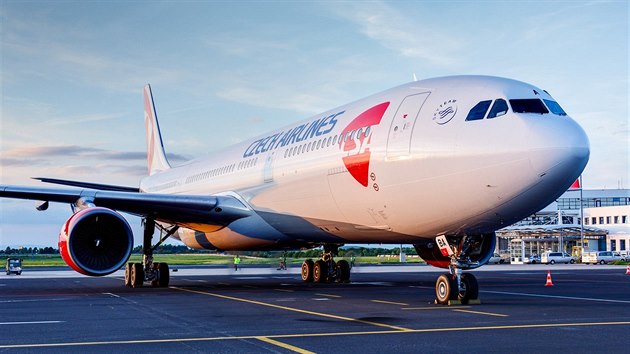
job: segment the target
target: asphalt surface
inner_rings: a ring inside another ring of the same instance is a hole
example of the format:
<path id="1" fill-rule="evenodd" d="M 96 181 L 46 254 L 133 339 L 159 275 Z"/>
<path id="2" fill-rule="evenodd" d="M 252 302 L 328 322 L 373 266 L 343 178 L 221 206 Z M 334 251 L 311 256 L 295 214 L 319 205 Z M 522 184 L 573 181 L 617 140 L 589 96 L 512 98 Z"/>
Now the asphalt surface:
<path id="1" fill-rule="evenodd" d="M 247 267 L 237 272 L 226 268 L 182 268 L 171 274 L 171 287 L 131 289 L 122 286 L 122 273 L 100 278 L 84 277 L 63 269 L 49 270 L 26 269 L 21 276 L 0 276 L 0 352 L 75 353 L 161 353 L 186 352 L 219 353 L 346 353 L 350 352 L 373 353 L 459 353 L 496 352 L 527 353 L 548 351 L 630 353 L 630 275 L 626 275 L 626 267 L 571 265 L 490 265 L 473 272 L 479 281 L 481 305 L 434 306 L 434 281 L 441 271 L 426 266 L 378 267 L 356 267 L 349 284 L 305 284 L 300 281 L 297 268 L 281 271 L 266 267 Z M 544 286 L 550 268 L 554 287 Z"/>

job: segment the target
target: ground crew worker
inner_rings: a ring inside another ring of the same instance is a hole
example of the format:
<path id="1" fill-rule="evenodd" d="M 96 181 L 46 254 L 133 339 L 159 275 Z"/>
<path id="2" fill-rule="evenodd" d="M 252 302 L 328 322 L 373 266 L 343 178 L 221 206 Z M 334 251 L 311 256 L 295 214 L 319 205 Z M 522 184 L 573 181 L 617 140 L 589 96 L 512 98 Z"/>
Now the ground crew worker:
<path id="1" fill-rule="evenodd" d="M 236 272 L 238 269 L 239 263 L 240 265 L 241 260 L 238 255 L 235 255 L 234 258 L 233 262 L 234 264 L 234 268 Z"/>

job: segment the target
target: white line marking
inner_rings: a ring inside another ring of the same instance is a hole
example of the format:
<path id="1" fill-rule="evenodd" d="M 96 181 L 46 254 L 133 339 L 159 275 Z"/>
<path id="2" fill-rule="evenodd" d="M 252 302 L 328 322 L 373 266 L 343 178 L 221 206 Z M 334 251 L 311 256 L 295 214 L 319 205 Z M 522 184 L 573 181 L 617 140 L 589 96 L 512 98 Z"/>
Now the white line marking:
<path id="1" fill-rule="evenodd" d="M 12 303 L 31 302 L 43 302 L 58 301 L 62 301 L 71 300 L 71 298 L 56 298 L 52 299 L 39 299 L 19 300 L 0 300 L 0 303 Z"/>
<path id="2" fill-rule="evenodd" d="M 539 294 L 519 293 L 512 292 L 490 291 L 480 291 L 486 293 L 503 294 L 508 295 L 525 296 L 534 297 L 551 298 L 564 299 L 577 300 L 590 301 L 601 302 L 624 303 L 630 303 L 630 301 L 623 300 L 603 299 L 592 298 L 572 297 L 568 296 L 546 295 Z"/>
<path id="3" fill-rule="evenodd" d="M 118 298 L 120 298 L 120 296 L 112 293 L 101 293 L 104 295 L 108 295 Z"/>
<path id="4" fill-rule="evenodd" d="M 36 324 L 50 324 L 63 323 L 66 321 L 32 321 L 28 322 L 0 322 L 0 325 L 17 325 Z"/>

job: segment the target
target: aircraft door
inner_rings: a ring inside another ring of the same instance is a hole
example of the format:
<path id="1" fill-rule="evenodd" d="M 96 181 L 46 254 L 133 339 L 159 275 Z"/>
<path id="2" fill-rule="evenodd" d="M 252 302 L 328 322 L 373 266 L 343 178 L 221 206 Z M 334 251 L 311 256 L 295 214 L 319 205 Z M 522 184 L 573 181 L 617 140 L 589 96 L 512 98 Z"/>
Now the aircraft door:
<path id="1" fill-rule="evenodd" d="M 264 176 L 264 182 L 266 183 L 273 182 L 274 179 L 273 174 L 273 165 L 275 152 L 269 153 L 265 161 L 264 170 L 263 172 Z"/>
<path id="2" fill-rule="evenodd" d="M 423 105 L 430 93 L 430 92 L 421 93 L 407 96 L 400 105 L 391 124 L 387 144 L 387 160 L 395 160 L 407 157 L 410 153 L 411 138 L 414 126 Z"/>

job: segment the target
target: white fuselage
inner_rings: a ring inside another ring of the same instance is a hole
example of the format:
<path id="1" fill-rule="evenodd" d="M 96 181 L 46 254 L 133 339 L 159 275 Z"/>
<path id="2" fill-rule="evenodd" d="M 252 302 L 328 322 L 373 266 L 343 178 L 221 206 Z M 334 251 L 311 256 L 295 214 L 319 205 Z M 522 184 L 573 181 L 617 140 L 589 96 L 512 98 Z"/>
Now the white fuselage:
<path id="1" fill-rule="evenodd" d="M 486 100 L 537 99 L 554 100 L 545 91 L 525 83 L 496 77 L 462 76 L 432 79 L 409 83 L 334 109 L 284 128 L 250 139 L 201 159 L 151 175 L 142 181 L 141 190 L 146 193 L 209 195 L 224 194 L 235 196 L 256 212 L 257 218 L 238 221 L 226 227 L 196 224 L 180 230 L 178 237 L 190 247 L 227 249 L 278 248 L 326 242 L 345 243 L 414 243 L 423 238 L 478 232 L 490 232 L 515 222 L 542 208 L 559 196 L 579 175 L 588 161 L 589 151 L 588 139 L 580 126 L 568 116 L 549 113 L 515 113 L 511 106 L 505 114 L 492 118 L 465 120 L 474 105 Z"/>

